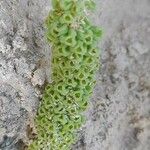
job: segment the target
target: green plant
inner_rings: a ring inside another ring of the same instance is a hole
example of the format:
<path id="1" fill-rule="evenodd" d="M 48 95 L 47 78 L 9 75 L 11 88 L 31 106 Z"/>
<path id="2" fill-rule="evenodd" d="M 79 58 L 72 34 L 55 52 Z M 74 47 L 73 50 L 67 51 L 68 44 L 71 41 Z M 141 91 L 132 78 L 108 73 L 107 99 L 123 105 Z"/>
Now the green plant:
<path id="1" fill-rule="evenodd" d="M 72 144 L 76 142 L 76 132 L 82 125 L 85 121 L 85 117 L 81 113 L 86 110 L 95 82 L 95 75 L 98 68 L 99 63 L 99 50 L 97 46 L 97 41 L 101 34 L 101 30 L 97 27 L 92 25 L 87 17 L 85 12 L 87 8 L 92 10 L 94 7 L 94 2 L 91 0 L 52 0 L 53 9 L 50 13 L 46 21 L 47 29 L 47 40 L 51 43 L 52 47 L 52 80 L 53 82 L 46 86 L 40 106 L 35 121 L 37 129 L 37 137 L 35 141 L 29 146 L 28 150 L 69 150 Z"/>

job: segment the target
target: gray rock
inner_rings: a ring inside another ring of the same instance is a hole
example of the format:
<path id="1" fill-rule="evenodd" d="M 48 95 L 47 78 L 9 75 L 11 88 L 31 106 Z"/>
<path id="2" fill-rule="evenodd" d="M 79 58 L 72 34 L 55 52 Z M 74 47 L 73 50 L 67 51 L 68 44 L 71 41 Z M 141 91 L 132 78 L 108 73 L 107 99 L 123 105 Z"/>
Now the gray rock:
<path id="1" fill-rule="evenodd" d="M 74 150 L 150 150 L 150 8 L 150 1 L 146 0 L 141 1 L 139 0 L 128 0 L 124 1 L 116 0 L 109 0 L 103 1 L 101 0 L 97 2 L 97 14 L 92 17 L 94 17 L 94 21 L 104 29 L 104 33 L 101 45 L 101 66 L 97 80 L 97 84 L 91 103 L 90 108 L 87 112 L 87 122 L 82 131 L 80 141 L 75 145 Z"/>
<path id="2" fill-rule="evenodd" d="M 6 0 L 1 0 L 0 3 L 0 85 L 1 83 L 0 90 L 0 150 L 11 150 L 16 148 L 19 143 L 23 143 L 27 144 L 28 140 L 27 129 L 28 126 L 32 126 L 33 119 L 36 113 L 39 102 L 41 95 L 41 90 L 43 85 L 46 81 L 46 72 L 44 68 L 46 68 L 46 62 L 47 60 L 45 56 L 46 51 L 50 49 L 44 37 L 44 20 L 48 13 L 49 6 L 47 0 L 40 2 L 41 1 L 13 0 L 14 1 Z M 21 149 L 21 145 L 17 148 Z"/>
<path id="3" fill-rule="evenodd" d="M 150 8 L 150 0 L 128 0 L 124 1 L 118 0 L 97 0 L 97 10 L 94 15 L 90 14 L 96 24 L 102 27 L 104 31 L 104 35 L 100 44 L 101 50 L 101 67 L 97 77 L 97 84 L 88 110 L 86 111 L 87 121 L 83 128 L 79 132 L 80 138 L 78 142 L 73 146 L 73 150 L 150 150 Z M 50 9 L 50 5 L 49 0 L 1 0 L 0 3 L 0 87 L 0 150 L 21 150 L 22 145 L 27 144 L 34 129 L 33 119 L 36 113 L 44 84 L 50 80 L 50 48 L 44 36 L 45 29 L 43 23 Z"/>

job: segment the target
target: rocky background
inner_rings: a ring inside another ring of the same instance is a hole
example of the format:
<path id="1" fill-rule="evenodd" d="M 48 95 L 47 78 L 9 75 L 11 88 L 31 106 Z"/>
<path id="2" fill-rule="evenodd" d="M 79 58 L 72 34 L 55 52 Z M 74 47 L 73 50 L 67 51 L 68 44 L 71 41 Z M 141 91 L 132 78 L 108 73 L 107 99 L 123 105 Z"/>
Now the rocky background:
<path id="1" fill-rule="evenodd" d="M 97 9 L 95 13 L 89 15 L 97 25 L 101 26 L 104 32 L 100 43 L 99 44 L 101 51 L 101 60 L 100 58 L 101 67 L 97 77 L 97 83 L 89 108 L 86 113 L 87 119 L 86 123 L 79 133 L 80 137 L 78 142 L 73 146 L 73 150 L 150 150 L 150 0 L 97 0 Z M 37 110 L 43 87 L 50 79 L 50 57 L 51 59 L 50 47 L 44 36 L 45 29 L 43 23 L 50 9 L 50 0 L 0 0 L 0 150 L 21 150 L 26 143 L 34 136 L 34 127 L 33 118 Z"/>

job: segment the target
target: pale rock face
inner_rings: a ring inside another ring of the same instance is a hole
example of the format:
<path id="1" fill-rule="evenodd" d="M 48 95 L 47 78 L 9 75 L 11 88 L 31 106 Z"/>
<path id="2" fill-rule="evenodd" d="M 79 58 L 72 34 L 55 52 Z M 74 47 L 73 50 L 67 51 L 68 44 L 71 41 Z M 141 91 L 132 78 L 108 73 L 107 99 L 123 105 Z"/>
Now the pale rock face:
<path id="1" fill-rule="evenodd" d="M 106 1 L 99 0 L 97 3 L 97 13 L 93 17 L 95 22 L 103 28 L 104 32 L 101 44 L 101 68 L 98 75 L 97 84 L 91 103 L 90 108 L 87 112 L 87 122 L 81 133 L 81 138 L 74 148 L 74 150 L 150 150 L 150 35 L 150 1 L 146 0 L 141 1 L 139 0 L 128 0 L 124 1 L 116 0 L 104 0 Z"/>
<path id="2" fill-rule="evenodd" d="M 2 0 L 0 3 L 0 86 L 0 150 L 10 150 L 20 148 L 20 143 L 24 142 L 24 143 L 28 142 L 27 131 L 27 126 L 32 126 L 32 121 L 34 116 L 35 116 L 41 95 L 41 91 L 42 87 L 46 80 L 46 73 L 45 69 L 47 66 L 42 63 L 47 61 L 44 56 L 46 51 L 50 49 L 44 37 L 44 28 L 43 24 L 44 20 L 48 13 L 48 9 L 47 6 L 49 5 L 48 1 L 37 1 L 11 0 Z"/>
<path id="3" fill-rule="evenodd" d="M 89 108 L 86 113 L 87 118 L 87 122 L 79 133 L 80 137 L 78 143 L 72 148 L 75 150 L 150 150 L 150 8 L 150 4 L 149 0 L 128 0 L 124 1 L 118 0 L 97 0 L 97 10 L 95 14 L 91 15 L 95 23 L 103 28 L 104 34 L 100 44 L 101 50 L 101 67 L 97 77 L 97 83 Z M 0 85 L 0 150 L 20 150 L 22 143 L 27 143 L 29 138 L 27 128 L 34 128 L 33 119 L 37 110 L 42 92 L 43 86 L 46 80 L 50 81 L 50 48 L 44 36 L 45 29 L 44 26 L 44 21 L 49 12 L 51 6 L 49 0 L 1 0 L 0 3 Z"/>

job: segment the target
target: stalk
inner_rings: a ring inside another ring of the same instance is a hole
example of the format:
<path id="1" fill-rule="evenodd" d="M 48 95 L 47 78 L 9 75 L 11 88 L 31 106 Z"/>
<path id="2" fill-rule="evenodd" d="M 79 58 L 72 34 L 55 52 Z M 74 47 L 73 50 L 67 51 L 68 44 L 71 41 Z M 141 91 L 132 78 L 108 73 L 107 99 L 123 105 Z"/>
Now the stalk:
<path id="1" fill-rule="evenodd" d="M 87 109 L 88 105 L 95 83 L 95 76 L 97 71 L 99 67 L 99 49 L 97 46 L 97 40 L 101 37 L 102 31 L 97 27 L 93 25 L 88 18 L 86 10 L 89 9 L 93 9 L 95 4 L 92 0 L 52 0 L 53 9 L 50 13 L 46 21 L 47 31 L 46 35 L 48 40 L 52 47 L 52 83 L 49 83 L 46 87 L 43 96 L 35 121 L 37 132 L 37 137 L 29 147 L 28 150 L 70 150 L 72 145 L 77 141 L 77 132 L 85 122 L 85 118 L 83 112 Z"/>

